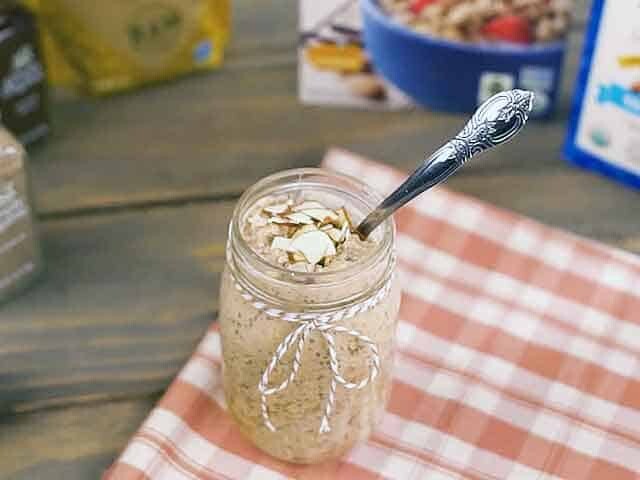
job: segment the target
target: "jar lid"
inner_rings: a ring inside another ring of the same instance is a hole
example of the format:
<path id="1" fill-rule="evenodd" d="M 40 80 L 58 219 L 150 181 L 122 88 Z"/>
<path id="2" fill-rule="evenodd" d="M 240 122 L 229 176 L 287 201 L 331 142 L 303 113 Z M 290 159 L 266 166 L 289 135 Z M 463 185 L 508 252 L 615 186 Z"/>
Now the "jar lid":
<path id="1" fill-rule="evenodd" d="M 13 177 L 22 169 L 25 152 L 22 146 L 7 130 L 0 128 L 0 179 L 7 179 Z"/>

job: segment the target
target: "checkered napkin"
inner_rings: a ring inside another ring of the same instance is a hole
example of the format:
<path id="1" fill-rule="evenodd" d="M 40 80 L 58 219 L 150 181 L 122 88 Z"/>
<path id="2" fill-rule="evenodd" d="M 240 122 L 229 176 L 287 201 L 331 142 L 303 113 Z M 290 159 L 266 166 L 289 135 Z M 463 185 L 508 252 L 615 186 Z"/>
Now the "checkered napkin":
<path id="1" fill-rule="evenodd" d="M 552 478 L 609 480 L 640 478 L 640 258 L 562 232 L 439 187 L 435 188 L 397 213 L 399 269 L 405 292 L 400 314 L 394 384 L 386 416 L 372 437 L 340 460 L 315 466 L 297 466 L 272 459 L 242 438 L 222 406 L 219 334 L 214 324 L 195 353 L 111 469 L 105 475 L 105 479 L 340 479 L 525 479 Z M 325 158 L 325 166 L 357 177 L 383 192 L 390 192 L 403 178 L 398 172 L 335 149 Z"/>

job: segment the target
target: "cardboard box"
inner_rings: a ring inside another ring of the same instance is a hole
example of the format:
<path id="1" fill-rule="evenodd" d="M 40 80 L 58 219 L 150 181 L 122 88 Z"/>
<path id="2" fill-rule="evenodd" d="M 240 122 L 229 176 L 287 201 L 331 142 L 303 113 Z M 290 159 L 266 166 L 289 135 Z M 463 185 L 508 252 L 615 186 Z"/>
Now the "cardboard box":
<path id="1" fill-rule="evenodd" d="M 640 2 L 621 2 L 614 0 L 594 0 L 586 38 L 583 56 L 565 150 L 568 159 L 576 164 L 601 173 L 629 185 L 640 188 Z"/>
<path id="2" fill-rule="evenodd" d="M 411 104 L 408 98 L 397 89 L 375 73 L 362 42 L 362 22 L 358 0 L 299 0 L 299 29 L 300 35 L 298 72 L 299 98 L 302 103 L 314 105 L 327 105 L 394 110 L 408 108 Z"/>

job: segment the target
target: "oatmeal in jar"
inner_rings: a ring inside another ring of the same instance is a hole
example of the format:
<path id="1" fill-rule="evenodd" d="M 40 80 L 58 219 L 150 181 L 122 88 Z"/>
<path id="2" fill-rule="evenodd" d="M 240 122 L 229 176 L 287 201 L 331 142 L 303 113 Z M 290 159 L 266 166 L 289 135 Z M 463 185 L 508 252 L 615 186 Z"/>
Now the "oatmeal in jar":
<path id="1" fill-rule="evenodd" d="M 240 200 L 231 223 L 227 253 L 227 264 L 222 278 L 220 316 L 225 396 L 229 409 L 243 433 L 260 448 L 279 458 L 300 463 L 311 463 L 339 456 L 358 442 L 366 439 L 384 411 L 390 387 L 394 335 L 400 295 L 394 276 L 394 225 L 389 219 L 365 241 L 354 234 L 354 221 L 363 217 L 382 199 L 357 180 L 316 169 L 303 169 L 269 177 L 250 189 Z"/>

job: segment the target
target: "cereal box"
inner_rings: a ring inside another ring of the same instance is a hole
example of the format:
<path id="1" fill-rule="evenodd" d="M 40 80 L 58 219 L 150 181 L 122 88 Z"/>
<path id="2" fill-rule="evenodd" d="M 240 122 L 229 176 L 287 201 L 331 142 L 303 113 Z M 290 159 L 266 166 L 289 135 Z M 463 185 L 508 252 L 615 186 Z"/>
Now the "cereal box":
<path id="1" fill-rule="evenodd" d="M 308 104 L 390 109 L 400 109 L 408 107 L 410 103 L 407 97 L 375 72 L 362 41 L 362 22 L 358 0 L 300 0 L 299 21 L 300 38 L 298 72 L 299 78 L 299 97 L 302 102 Z"/>
<path id="2" fill-rule="evenodd" d="M 587 36 L 565 151 L 570 161 L 614 178 L 627 184 L 640 188 L 640 1 L 593 0 L 591 21 L 587 32 Z"/>

